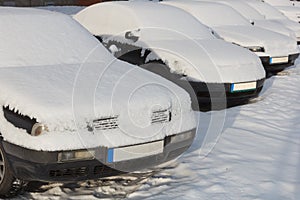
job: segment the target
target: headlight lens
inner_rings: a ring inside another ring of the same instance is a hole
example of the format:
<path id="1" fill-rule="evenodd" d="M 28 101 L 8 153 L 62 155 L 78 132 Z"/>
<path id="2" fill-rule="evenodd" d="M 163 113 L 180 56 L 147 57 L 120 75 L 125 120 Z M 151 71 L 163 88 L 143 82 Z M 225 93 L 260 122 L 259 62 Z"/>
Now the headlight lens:
<path id="1" fill-rule="evenodd" d="M 180 142 L 190 139 L 194 137 L 193 131 L 188 131 L 188 132 L 180 134 L 179 134 L 172 136 L 171 137 L 170 142 L 171 144 Z"/>
<path id="2" fill-rule="evenodd" d="M 31 133 L 32 136 L 38 136 L 44 133 L 44 132 L 48 132 L 49 131 L 47 126 L 45 124 L 39 123 L 35 123 L 32 128 Z"/>
<path id="3" fill-rule="evenodd" d="M 79 160 L 90 160 L 95 158 L 95 150 L 80 150 L 76 151 L 70 151 L 62 152 L 58 154 L 58 162 L 65 162 Z"/>
<path id="4" fill-rule="evenodd" d="M 264 47 L 256 46 L 248 46 L 250 47 L 245 47 L 248 49 L 253 52 L 265 52 L 265 51 Z"/>

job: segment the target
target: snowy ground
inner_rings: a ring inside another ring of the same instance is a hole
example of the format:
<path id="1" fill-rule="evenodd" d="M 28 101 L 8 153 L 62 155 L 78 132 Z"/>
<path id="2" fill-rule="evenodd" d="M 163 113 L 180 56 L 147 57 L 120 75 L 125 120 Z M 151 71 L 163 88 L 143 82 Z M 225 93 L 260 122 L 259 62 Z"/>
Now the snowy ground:
<path id="1" fill-rule="evenodd" d="M 291 199 L 296 200 L 300 199 L 300 88 L 300 59 L 298 66 L 290 68 L 279 75 L 271 78 L 266 81 L 264 89 L 260 97 L 256 99 L 250 104 L 217 112 L 199 113 L 200 118 L 197 137 L 192 146 L 184 155 L 167 167 L 161 167 L 139 175 L 134 174 L 97 181 L 66 185 L 60 184 L 45 185 L 33 192 L 26 192 L 14 199 L 100 199 L 115 198 L 142 199 L 193 199 L 202 200 L 211 199 L 215 200 L 224 199 L 241 200 L 239 199 L 286 200 Z"/>
<path id="2" fill-rule="evenodd" d="M 94 199 L 127 197 L 129 199 L 204 199 L 230 199 L 234 200 L 247 199 L 261 199 L 265 200 L 284 199 L 300 199 L 300 102 L 300 63 L 297 67 L 293 67 L 277 76 L 271 78 L 266 81 L 265 88 L 260 97 L 251 104 L 216 112 L 204 113 L 199 113 L 200 117 L 198 135 L 192 146 L 184 155 L 167 167 L 156 168 L 154 172 L 145 173 L 140 176 L 131 175 L 94 182 L 84 182 L 77 185 L 65 185 L 59 184 L 45 185 L 37 192 L 25 193 L 15 199 Z"/>

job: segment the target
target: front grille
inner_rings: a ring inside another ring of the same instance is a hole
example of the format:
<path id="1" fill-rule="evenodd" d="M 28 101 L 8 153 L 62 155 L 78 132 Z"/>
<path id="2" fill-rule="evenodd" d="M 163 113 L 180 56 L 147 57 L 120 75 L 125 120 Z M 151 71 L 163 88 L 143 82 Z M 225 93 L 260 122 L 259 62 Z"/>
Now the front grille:
<path id="1" fill-rule="evenodd" d="M 152 124 L 159 123 L 163 123 L 171 121 L 171 113 L 168 109 L 164 109 L 164 110 L 153 111 L 152 114 L 151 118 L 151 122 Z"/>
<path id="2" fill-rule="evenodd" d="M 58 170 L 50 170 L 49 172 L 49 176 L 52 177 L 75 177 L 84 176 L 88 174 L 88 168 L 86 167 L 82 167 L 78 168 L 69 168 Z"/>
<path id="3" fill-rule="evenodd" d="M 93 120 L 93 128 L 96 130 L 105 130 L 114 129 L 118 128 L 118 116 L 114 116 L 112 117 L 108 117 L 95 120 Z"/>

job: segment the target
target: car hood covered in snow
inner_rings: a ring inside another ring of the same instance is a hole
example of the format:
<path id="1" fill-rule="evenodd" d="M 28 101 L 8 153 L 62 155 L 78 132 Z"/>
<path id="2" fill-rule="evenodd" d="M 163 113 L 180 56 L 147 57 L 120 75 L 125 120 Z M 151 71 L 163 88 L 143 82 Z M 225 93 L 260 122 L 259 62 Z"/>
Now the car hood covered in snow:
<path id="1" fill-rule="evenodd" d="M 296 41 L 297 40 L 296 36 L 296 32 L 291 29 L 280 22 L 276 21 L 266 20 L 254 20 L 254 26 L 260 27 L 268 30 L 282 34 L 288 36 L 292 38 Z"/>
<path id="2" fill-rule="evenodd" d="M 99 36 L 105 36 L 104 40 L 116 40 L 124 43 L 128 43 L 145 48 L 151 49 L 156 55 L 150 54 L 147 60 L 160 58 L 167 63 L 173 72 L 186 75 L 191 80 L 212 83 L 216 83 L 225 82 L 229 83 L 251 81 L 265 78 L 265 74 L 260 62 L 254 55 L 245 50 L 213 37 L 209 29 L 185 12 L 177 8 L 171 6 L 148 2 L 115 2 L 111 3 L 102 3 L 87 8 L 77 14 L 74 17 L 93 34 Z M 127 31 L 131 31 L 132 35 L 136 36 L 137 41 L 130 41 L 124 36 Z M 104 15 L 111 16 L 110 19 L 103 18 Z M 174 14 L 178 20 L 174 21 Z M 117 15 L 123 16 L 120 20 Z"/>
<path id="3" fill-rule="evenodd" d="M 0 25 L 2 29 L 0 33 L 2 40 L 0 48 L 0 105 L 8 107 L 21 115 L 26 115 L 48 126 L 49 132 L 36 137 L 30 136 L 23 128 L 17 128 L 0 115 L 0 131 L 4 139 L 15 144 L 32 149 L 53 151 L 60 150 L 90 148 L 100 146 L 113 147 L 141 143 L 163 139 L 166 135 L 171 135 L 195 128 L 195 116 L 191 109 L 191 104 L 189 96 L 185 91 L 174 84 L 154 74 L 115 59 L 101 44 L 76 22 L 67 16 L 55 13 L 30 9 L 0 8 Z M 90 130 L 95 120 L 104 120 L 108 118 L 112 119 L 113 128 L 106 130 Z M 153 123 L 152 118 L 156 111 L 173 115 L 170 121 L 163 123 Z"/>
<path id="4" fill-rule="evenodd" d="M 210 40 L 198 40 L 154 41 L 145 41 L 144 47 L 148 47 L 164 61 L 173 70 L 177 73 L 186 75 L 191 81 L 201 81 L 209 83 L 216 83 L 220 82 L 225 83 L 234 83 L 250 81 L 263 79 L 265 77 L 265 73 L 258 57 L 247 50 L 218 39 L 214 39 Z M 151 54 L 150 55 L 148 60 L 151 60 Z"/>
<path id="5" fill-rule="evenodd" d="M 258 27 L 250 26 L 218 26 L 213 28 L 224 40 L 235 43 L 239 45 L 248 47 L 249 46 L 259 46 L 264 47 L 266 54 L 270 56 L 285 56 L 291 54 L 298 53 L 299 51 L 295 40 L 287 36 L 267 30 Z"/>

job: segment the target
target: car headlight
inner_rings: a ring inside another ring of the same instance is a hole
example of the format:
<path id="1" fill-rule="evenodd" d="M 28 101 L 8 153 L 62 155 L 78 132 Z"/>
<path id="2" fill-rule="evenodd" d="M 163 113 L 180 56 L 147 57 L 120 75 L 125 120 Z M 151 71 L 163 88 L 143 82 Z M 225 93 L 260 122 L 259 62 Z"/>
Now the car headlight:
<path id="1" fill-rule="evenodd" d="M 188 140 L 194 137 L 194 135 L 193 131 L 189 131 L 187 132 L 171 136 L 170 139 L 170 143 L 172 144 L 180 142 L 187 140 Z"/>
<path id="2" fill-rule="evenodd" d="M 75 151 L 70 151 L 60 152 L 58 155 L 58 162 L 64 162 L 80 160 L 91 160 L 95 158 L 95 150 L 79 150 Z"/>
<path id="3" fill-rule="evenodd" d="M 45 132 L 48 132 L 49 131 L 47 126 L 45 124 L 39 123 L 35 123 L 32 128 L 31 133 L 32 136 L 38 136 Z"/>
<path id="4" fill-rule="evenodd" d="M 5 106 L 4 108 L 3 106 L 3 111 L 5 119 L 16 127 L 22 129 L 26 130 L 27 133 L 33 136 L 37 136 L 42 134 L 43 133 L 48 131 L 48 127 L 44 124 L 40 123 L 38 123 L 36 118 L 32 118 L 26 115 L 24 115 L 18 112 L 17 110 L 9 108 L 9 106 Z"/>
<path id="5" fill-rule="evenodd" d="M 264 47 L 256 46 L 248 46 L 250 47 L 245 47 L 248 49 L 253 52 L 265 52 L 265 51 Z"/>

